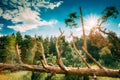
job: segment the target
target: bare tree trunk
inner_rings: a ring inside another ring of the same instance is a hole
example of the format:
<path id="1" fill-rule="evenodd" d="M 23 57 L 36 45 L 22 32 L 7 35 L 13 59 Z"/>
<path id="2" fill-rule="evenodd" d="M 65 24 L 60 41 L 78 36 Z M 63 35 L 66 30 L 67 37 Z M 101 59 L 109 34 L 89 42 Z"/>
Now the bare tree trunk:
<path id="1" fill-rule="evenodd" d="M 84 44 L 82 48 L 83 50 L 90 59 L 96 64 L 99 68 L 104 69 L 100 63 L 96 61 L 94 57 L 93 58 L 89 52 L 88 53 L 87 46 L 87 41 L 85 33 L 84 24 L 82 13 L 82 8 L 80 8 L 80 15 L 82 26 L 83 36 L 84 40 Z"/>
<path id="2" fill-rule="evenodd" d="M 19 48 L 18 44 L 16 44 L 15 49 L 16 47 L 16 52 L 19 65 L 20 64 L 22 64 L 22 60 L 21 59 Z"/>
<path id="3" fill-rule="evenodd" d="M 83 34 L 84 42 L 83 46 L 87 49 L 87 44 L 85 43 L 87 43 L 85 31 L 84 26 L 84 22 L 82 14 L 82 8 L 80 6 L 80 17 L 82 26 L 82 30 Z"/>
<path id="4" fill-rule="evenodd" d="M 75 52 L 85 64 L 88 68 L 91 68 L 89 64 L 87 63 L 86 58 L 85 60 L 79 51 L 76 47 L 73 34 L 71 32 L 71 35 L 73 39 L 72 43 L 73 45 L 73 49 L 74 47 Z"/>
<path id="5" fill-rule="evenodd" d="M 64 32 L 64 30 L 62 33 L 61 29 L 59 29 L 61 33 L 61 35 L 57 38 L 56 42 L 56 46 L 57 56 L 57 63 L 61 69 L 65 71 L 66 73 L 68 70 L 64 64 L 63 63 L 61 57 L 62 53 L 63 52 L 59 50 L 59 40 L 61 39 Z"/>
<path id="6" fill-rule="evenodd" d="M 51 71 L 52 71 L 56 73 L 57 74 L 66 74 L 66 72 L 59 67 L 51 66 L 47 66 L 47 69 L 51 70 L 50 71 L 46 71 L 42 66 L 34 65 L 23 64 L 19 65 L 8 64 L 0 63 L 0 69 L 5 70 L 18 71 L 22 70 L 27 71 L 33 71 L 33 70 L 38 72 L 42 72 L 51 73 Z M 93 69 L 85 68 L 81 68 L 67 67 L 69 70 L 67 74 L 69 75 L 73 75 L 86 76 L 93 76 L 93 73 L 97 74 L 95 75 L 98 76 L 111 77 L 115 77 L 118 78 L 116 77 L 120 78 L 120 70 L 118 70 L 106 69 L 106 71 L 105 71 L 102 69 Z"/>

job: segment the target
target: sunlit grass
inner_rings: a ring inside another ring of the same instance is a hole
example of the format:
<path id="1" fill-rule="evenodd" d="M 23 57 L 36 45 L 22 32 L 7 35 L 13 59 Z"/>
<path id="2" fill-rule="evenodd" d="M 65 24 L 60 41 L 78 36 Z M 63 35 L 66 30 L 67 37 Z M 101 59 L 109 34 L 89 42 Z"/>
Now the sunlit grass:
<path id="1" fill-rule="evenodd" d="M 120 78 L 116 78 L 106 77 L 98 77 L 99 80 L 120 80 Z"/>
<path id="2" fill-rule="evenodd" d="M 0 80 L 31 80 L 31 74 L 32 76 L 31 72 L 27 71 L 19 71 L 21 72 L 10 73 L 4 74 L 0 74 Z M 53 76 L 51 80 L 64 80 L 65 78 L 66 77 L 62 74 L 57 74 Z M 98 77 L 97 76 L 98 80 L 120 80 L 120 78 L 104 77 Z M 46 75 L 50 75 L 46 73 L 42 73 L 38 76 L 40 76 L 38 80 L 46 80 L 44 79 L 48 76 Z M 92 77 L 90 77 L 90 80 L 92 80 Z M 96 68 L 96 66 L 92 66 L 95 68 Z"/>
<path id="3" fill-rule="evenodd" d="M 31 72 L 25 71 L 19 71 L 21 72 L 8 73 L 0 74 L 0 80 L 30 80 L 31 78 Z"/>

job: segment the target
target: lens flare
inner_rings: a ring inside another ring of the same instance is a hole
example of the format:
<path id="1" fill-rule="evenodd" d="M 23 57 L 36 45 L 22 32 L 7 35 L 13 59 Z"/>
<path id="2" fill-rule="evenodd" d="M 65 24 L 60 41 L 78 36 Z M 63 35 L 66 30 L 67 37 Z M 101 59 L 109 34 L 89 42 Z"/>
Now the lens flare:
<path id="1" fill-rule="evenodd" d="M 83 22 L 85 22 L 85 26 L 87 29 L 91 29 L 91 28 L 96 26 L 98 23 L 99 16 L 91 14 L 92 15 L 89 15 L 85 17 L 85 21 Z"/>

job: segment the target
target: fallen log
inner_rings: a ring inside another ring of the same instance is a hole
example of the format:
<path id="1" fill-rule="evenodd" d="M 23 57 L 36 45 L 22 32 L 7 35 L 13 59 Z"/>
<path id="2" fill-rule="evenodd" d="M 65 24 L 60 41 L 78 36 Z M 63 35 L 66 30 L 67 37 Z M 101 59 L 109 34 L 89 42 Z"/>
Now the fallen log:
<path id="1" fill-rule="evenodd" d="M 72 75 L 87 76 L 93 76 L 95 73 L 96 76 L 109 77 L 114 77 L 118 78 L 116 77 L 120 78 L 120 70 L 106 69 L 97 69 L 83 68 L 69 67 L 67 67 L 68 70 L 66 74 L 66 71 L 62 70 L 59 66 L 46 66 L 48 70 L 46 70 L 42 67 L 44 66 L 35 65 L 21 64 L 16 65 L 3 63 L 0 63 L 0 71 L 6 70 L 17 71 L 33 71 L 42 72 L 40 73 L 44 72 L 49 73 L 54 72 L 56 74 L 63 74 Z"/>

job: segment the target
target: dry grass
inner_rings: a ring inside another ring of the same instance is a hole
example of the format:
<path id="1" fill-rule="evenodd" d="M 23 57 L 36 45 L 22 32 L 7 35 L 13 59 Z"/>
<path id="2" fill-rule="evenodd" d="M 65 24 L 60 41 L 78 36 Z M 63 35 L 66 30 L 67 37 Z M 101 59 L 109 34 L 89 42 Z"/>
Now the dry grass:
<path id="1" fill-rule="evenodd" d="M 30 80 L 31 76 L 31 72 L 25 71 L 19 71 L 21 72 L 8 73 L 4 74 L 0 74 L 0 80 Z"/>

